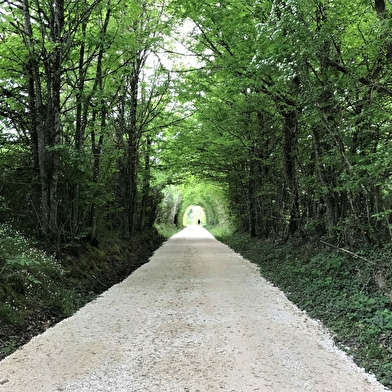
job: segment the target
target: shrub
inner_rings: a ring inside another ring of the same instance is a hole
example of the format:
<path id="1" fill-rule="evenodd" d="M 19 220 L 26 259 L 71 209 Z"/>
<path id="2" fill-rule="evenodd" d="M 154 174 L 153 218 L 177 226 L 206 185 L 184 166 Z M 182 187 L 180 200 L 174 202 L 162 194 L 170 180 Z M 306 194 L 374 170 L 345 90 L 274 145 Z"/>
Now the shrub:
<path id="1" fill-rule="evenodd" d="M 61 266 L 54 258 L 42 251 L 36 248 L 20 233 L 14 230 L 8 225 L 2 224 L 0 227 L 0 312 L 2 323 L 9 323 L 19 326 L 23 326 L 27 316 L 38 306 L 44 306 L 55 307 L 63 309 L 63 299 L 68 290 L 64 286 L 65 276 L 65 271 Z"/>

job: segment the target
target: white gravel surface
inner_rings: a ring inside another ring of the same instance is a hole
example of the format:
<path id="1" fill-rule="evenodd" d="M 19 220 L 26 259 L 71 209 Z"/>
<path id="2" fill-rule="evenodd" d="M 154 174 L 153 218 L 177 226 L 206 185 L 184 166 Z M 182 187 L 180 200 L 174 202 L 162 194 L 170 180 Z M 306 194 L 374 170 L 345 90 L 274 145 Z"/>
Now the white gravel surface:
<path id="1" fill-rule="evenodd" d="M 214 238 L 202 227 L 188 227 L 165 243 L 146 264 L 121 283 L 116 285 L 68 319 L 49 329 L 0 363 L 0 392 L 33 392 L 164 391 L 176 392 L 257 391 L 325 391 L 338 392 L 386 390 L 372 377 L 360 369 L 346 356 L 334 346 L 329 336 L 317 322 L 309 318 L 288 300 L 284 294 L 261 277 L 257 268 Z"/>

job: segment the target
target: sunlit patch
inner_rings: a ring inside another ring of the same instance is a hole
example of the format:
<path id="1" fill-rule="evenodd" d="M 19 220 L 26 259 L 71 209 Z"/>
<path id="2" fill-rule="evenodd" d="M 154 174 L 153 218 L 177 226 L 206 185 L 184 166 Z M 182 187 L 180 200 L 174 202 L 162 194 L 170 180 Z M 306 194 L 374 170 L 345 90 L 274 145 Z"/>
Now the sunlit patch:
<path id="1" fill-rule="evenodd" d="M 189 206 L 188 206 L 184 213 L 183 218 L 183 224 L 184 226 L 195 225 L 205 225 L 206 223 L 206 215 L 204 210 L 201 206 L 195 205 L 191 205 Z"/>
<path id="2" fill-rule="evenodd" d="M 212 240 L 214 239 L 214 237 L 209 231 L 202 227 L 198 225 L 188 225 L 186 228 L 172 236 L 171 239 L 176 239 L 181 241 L 186 240 Z"/>

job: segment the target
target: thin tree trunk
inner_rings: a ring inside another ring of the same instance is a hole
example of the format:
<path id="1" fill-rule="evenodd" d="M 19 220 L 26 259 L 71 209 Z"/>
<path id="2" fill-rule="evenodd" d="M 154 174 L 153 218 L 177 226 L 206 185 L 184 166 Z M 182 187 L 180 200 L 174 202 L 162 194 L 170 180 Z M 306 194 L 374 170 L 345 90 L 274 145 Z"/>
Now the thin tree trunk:
<path id="1" fill-rule="evenodd" d="M 41 233 L 45 236 L 50 236 L 57 233 L 57 202 L 56 198 L 57 184 L 57 179 L 55 151 L 47 151 L 47 147 L 53 146 L 56 141 L 56 133 L 59 127 L 59 113 L 54 112 L 60 108 L 54 102 L 53 89 L 58 85 L 58 81 L 54 79 L 60 75 L 51 72 L 52 64 L 57 64 L 58 58 L 57 48 L 52 55 L 51 62 L 46 64 L 47 98 L 46 106 L 44 103 L 42 91 L 41 72 L 39 63 L 40 59 L 40 54 L 35 52 L 33 32 L 31 24 L 31 20 L 30 9 L 28 0 L 24 0 L 22 4 L 23 9 L 24 31 L 24 38 L 25 44 L 29 52 L 28 73 L 28 88 L 30 107 L 29 107 L 33 138 L 32 142 L 37 144 L 32 149 L 36 155 L 34 159 L 38 167 L 40 187 L 40 207 L 37 213 Z M 53 31 L 54 23 L 54 19 L 53 17 L 52 29 Z"/>
<path id="2" fill-rule="evenodd" d="M 142 232 L 145 228 L 146 220 L 149 221 L 148 217 L 148 213 L 151 213 L 151 207 L 153 206 L 148 206 L 148 201 L 150 196 L 151 168 L 150 160 L 151 150 L 151 140 L 148 136 L 146 139 L 146 147 L 144 159 L 143 187 L 142 188 L 142 199 L 140 211 L 140 223 L 139 225 Z"/>
<path id="3" fill-rule="evenodd" d="M 297 142 L 297 112 L 293 109 L 285 114 L 284 127 L 284 142 L 283 149 L 285 172 L 286 179 L 290 193 L 289 208 L 290 218 L 287 235 L 290 236 L 294 234 L 298 229 L 298 222 L 300 217 L 299 212 L 299 195 L 296 168 L 296 151 L 295 153 Z"/>
<path id="4" fill-rule="evenodd" d="M 375 0 L 375 2 L 374 2 L 377 15 L 381 22 L 383 22 L 389 18 L 389 15 L 386 9 L 385 0 Z M 392 42 L 391 44 L 389 35 L 390 33 L 389 29 L 385 32 L 382 37 L 385 40 L 386 44 L 386 58 L 388 62 L 392 62 Z"/>

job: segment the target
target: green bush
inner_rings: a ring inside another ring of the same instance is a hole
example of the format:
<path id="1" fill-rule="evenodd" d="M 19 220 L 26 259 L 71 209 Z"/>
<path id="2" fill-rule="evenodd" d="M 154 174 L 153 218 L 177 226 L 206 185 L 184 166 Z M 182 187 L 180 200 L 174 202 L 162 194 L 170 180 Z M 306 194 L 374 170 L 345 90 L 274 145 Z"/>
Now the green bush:
<path id="1" fill-rule="evenodd" d="M 231 235 L 233 231 L 233 229 L 230 225 L 226 224 L 224 225 L 220 224 L 216 226 L 206 225 L 205 228 L 211 232 L 211 233 L 215 238 L 219 238 L 226 237 Z"/>
<path id="2" fill-rule="evenodd" d="M 36 248 L 20 233 L 13 230 L 10 226 L 3 224 L 0 228 L 0 317 L 2 323 L 8 323 L 18 326 L 23 326 L 28 316 L 39 306 L 44 306 L 60 309 L 69 312 L 64 305 L 64 298 L 73 294 L 64 286 L 65 276 L 65 271 L 53 257 Z"/>
<path id="3" fill-rule="evenodd" d="M 154 226 L 160 235 L 165 238 L 169 238 L 178 232 L 180 230 L 173 224 L 165 223 L 161 223 L 159 224 L 155 224 L 155 226 Z"/>
<path id="4" fill-rule="evenodd" d="M 28 341 L 33 336 L 44 331 L 50 326 L 67 317 L 113 285 L 123 280 L 136 269 L 149 260 L 153 251 L 162 243 L 163 239 L 155 230 L 136 233 L 131 240 L 122 238 L 116 233 L 101 236 L 98 247 L 87 243 L 73 244 L 61 250 L 61 261 L 36 248 L 33 242 L 7 225 L 0 224 L 0 360 Z"/>

